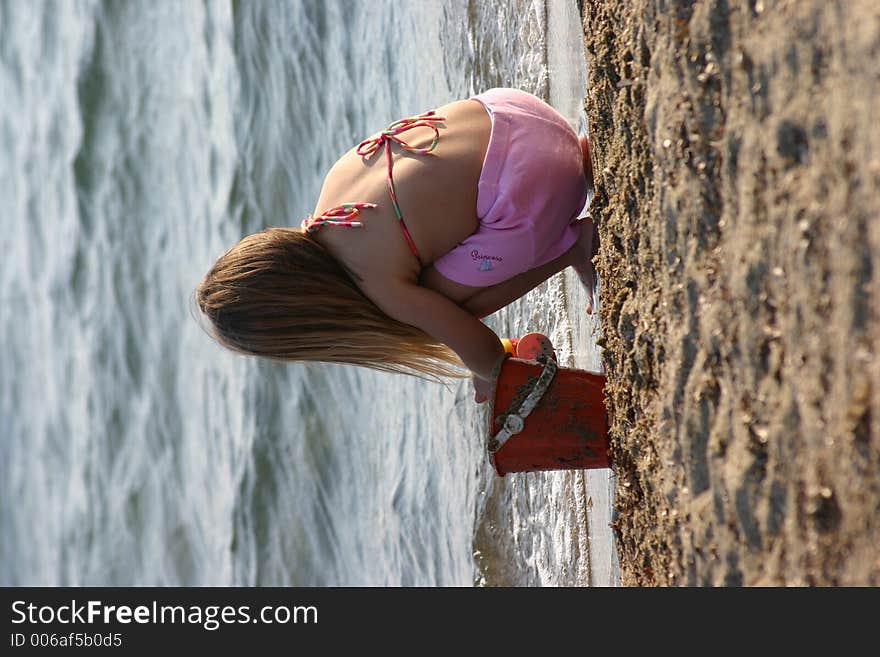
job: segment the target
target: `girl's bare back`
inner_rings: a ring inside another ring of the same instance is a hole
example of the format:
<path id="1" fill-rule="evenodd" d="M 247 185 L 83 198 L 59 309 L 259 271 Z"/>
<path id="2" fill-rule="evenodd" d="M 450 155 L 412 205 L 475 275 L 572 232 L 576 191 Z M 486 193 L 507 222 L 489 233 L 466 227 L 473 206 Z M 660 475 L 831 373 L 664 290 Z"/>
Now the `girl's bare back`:
<path id="1" fill-rule="evenodd" d="M 361 158 L 354 148 L 342 156 L 328 172 L 315 208 L 316 215 L 345 202 L 374 202 L 378 207 L 362 211 L 363 228 L 319 231 L 314 235 L 352 274 L 361 287 L 375 289 L 386 280 L 403 280 L 431 288 L 458 304 L 474 293 L 474 288 L 443 278 L 430 264 L 477 230 L 478 220 L 476 213 L 478 183 L 491 132 L 491 119 L 479 101 L 465 100 L 438 107 L 435 113 L 447 119 L 439 124 L 440 138 L 436 148 L 429 154 L 413 154 L 392 144 L 393 176 L 403 219 L 419 252 L 419 259 L 410 250 L 389 196 L 386 158 L 381 149 L 368 159 Z M 428 127 L 416 127 L 400 136 L 411 145 L 418 148 L 429 145 L 434 134 Z"/>

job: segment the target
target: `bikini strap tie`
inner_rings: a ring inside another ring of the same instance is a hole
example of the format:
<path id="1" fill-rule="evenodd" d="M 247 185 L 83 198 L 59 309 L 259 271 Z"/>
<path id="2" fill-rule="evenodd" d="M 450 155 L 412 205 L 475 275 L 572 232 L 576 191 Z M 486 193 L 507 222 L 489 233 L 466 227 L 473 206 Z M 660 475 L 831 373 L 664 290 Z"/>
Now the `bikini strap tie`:
<path id="1" fill-rule="evenodd" d="M 363 141 L 358 146 L 355 152 L 367 160 L 381 148 L 385 145 L 386 153 L 390 152 L 391 142 L 397 143 L 400 147 L 407 151 L 419 154 L 427 154 L 434 150 L 439 141 L 439 130 L 436 124 L 445 121 L 445 117 L 436 115 L 436 111 L 432 110 L 415 116 L 401 119 L 392 123 L 384 130 L 374 136 Z M 433 131 L 434 137 L 430 145 L 422 148 L 415 148 L 397 135 L 418 127 L 428 127 Z"/>
<path id="2" fill-rule="evenodd" d="M 378 206 L 373 203 L 354 203 L 350 202 L 339 205 L 332 208 L 317 216 L 309 215 L 302 223 L 302 228 L 309 233 L 314 232 L 319 226 L 328 225 L 347 227 L 362 227 L 364 223 L 355 220 L 363 209 L 371 209 Z"/>

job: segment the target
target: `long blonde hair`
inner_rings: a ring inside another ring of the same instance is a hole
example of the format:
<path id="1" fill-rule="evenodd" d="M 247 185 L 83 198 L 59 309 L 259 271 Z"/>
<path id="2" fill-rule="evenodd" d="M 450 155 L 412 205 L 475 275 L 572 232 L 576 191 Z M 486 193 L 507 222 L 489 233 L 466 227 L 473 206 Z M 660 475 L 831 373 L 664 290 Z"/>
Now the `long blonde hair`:
<path id="1" fill-rule="evenodd" d="M 343 266 L 319 243 L 301 229 L 269 228 L 244 238 L 218 259 L 194 292 L 194 303 L 210 321 L 214 339 L 236 352 L 284 361 L 315 361 L 355 364 L 383 371 L 404 373 L 434 379 L 465 376 L 462 363 L 454 352 L 419 329 L 390 318 L 362 293 Z"/>

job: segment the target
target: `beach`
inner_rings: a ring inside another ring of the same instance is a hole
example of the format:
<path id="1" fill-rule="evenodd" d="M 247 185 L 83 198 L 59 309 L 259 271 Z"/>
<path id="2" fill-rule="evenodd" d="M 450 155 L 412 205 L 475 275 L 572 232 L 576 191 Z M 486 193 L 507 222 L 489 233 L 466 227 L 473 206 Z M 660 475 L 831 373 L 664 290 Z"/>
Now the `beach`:
<path id="1" fill-rule="evenodd" d="M 7 586 L 288 586 L 335 587 L 880 585 L 880 138 L 876 107 L 880 106 L 880 9 L 876 2 L 693 1 L 437 0 L 102 3 L 0 2 L 0 247 L 7 256 L 0 267 L 0 435 L 0 584 Z M 590 207 L 601 237 L 597 312 L 585 314 L 586 293 L 572 269 L 562 272 L 485 320 L 500 338 L 540 331 L 551 338 L 561 365 L 605 374 L 613 469 L 495 474 L 486 451 L 489 409 L 474 403 L 470 379 L 437 383 L 337 364 L 284 364 L 240 356 L 218 346 L 194 317 L 191 294 L 214 261 L 243 236 L 269 226 L 297 226 L 313 208 L 326 173 L 340 155 L 393 121 L 499 86 L 520 88 L 545 100 L 591 140 L 596 189 Z"/>
<path id="2" fill-rule="evenodd" d="M 589 66 L 586 109 L 590 124 L 597 191 L 592 210 L 600 225 L 599 273 L 602 283 L 602 330 L 616 487 L 614 522 L 622 585 L 809 586 L 875 586 L 880 584 L 880 158 L 879 102 L 880 6 L 868 0 L 843 3 L 700 0 L 692 2 L 638 1 L 630 3 L 583 2 L 583 24 Z"/>
<path id="3" fill-rule="evenodd" d="M 439 384 L 335 364 L 282 364 L 240 356 L 218 346 L 194 317 L 190 296 L 213 262 L 243 236 L 269 226 L 298 226 L 316 202 L 325 173 L 341 154 L 393 121 L 499 86 L 520 88 L 548 101 L 584 133 L 585 52 L 575 0 L 384 1 L 146 2 L 0 2 L 0 244 L 8 255 L 0 268 L 0 361 L 0 584 L 8 586 L 568 586 L 617 584 L 611 524 L 612 470 L 495 475 L 486 453 L 487 407 L 475 404 L 468 378 Z M 537 330 L 551 336 L 562 364 L 601 371 L 598 317 L 583 314 L 584 293 L 572 272 L 566 271 L 486 320 L 498 335 L 516 337 Z"/>

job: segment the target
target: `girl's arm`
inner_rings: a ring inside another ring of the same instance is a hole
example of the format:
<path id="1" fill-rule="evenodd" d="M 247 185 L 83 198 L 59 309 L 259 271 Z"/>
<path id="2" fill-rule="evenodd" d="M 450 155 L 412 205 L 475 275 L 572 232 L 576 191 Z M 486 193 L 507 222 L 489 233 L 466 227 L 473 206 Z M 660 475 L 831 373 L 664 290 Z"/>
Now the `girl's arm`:
<path id="1" fill-rule="evenodd" d="M 374 301 L 381 310 L 394 319 L 415 326 L 449 347 L 457 353 L 465 365 L 478 377 L 486 382 L 490 381 L 495 365 L 504 355 L 503 347 L 498 337 L 492 330 L 473 315 L 444 296 L 430 289 L 405 281 L 394 281 L 380 289 L 364 289 L 365 293 Z"/>

